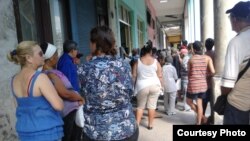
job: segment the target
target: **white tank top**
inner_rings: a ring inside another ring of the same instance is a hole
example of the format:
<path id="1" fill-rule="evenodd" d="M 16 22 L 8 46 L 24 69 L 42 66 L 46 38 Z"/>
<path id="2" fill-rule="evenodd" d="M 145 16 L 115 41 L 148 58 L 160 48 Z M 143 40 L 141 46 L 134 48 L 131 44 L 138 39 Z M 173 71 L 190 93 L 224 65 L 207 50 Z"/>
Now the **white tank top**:
<path id="1" fill-rule="evenodd" d="M 150 65 L 146 65 L 142 63 L 140 59 L 138 59 L 137 72 L 137 77 L 135 89 L 135 94 L 144 88 L 150 86 L 154 85 L 158 85 L 161 86 L 160 81 L 158 77 L 156 71 L 157 73 L 157 61 L 158 60 L 154 59 L 154 63 Z"/>

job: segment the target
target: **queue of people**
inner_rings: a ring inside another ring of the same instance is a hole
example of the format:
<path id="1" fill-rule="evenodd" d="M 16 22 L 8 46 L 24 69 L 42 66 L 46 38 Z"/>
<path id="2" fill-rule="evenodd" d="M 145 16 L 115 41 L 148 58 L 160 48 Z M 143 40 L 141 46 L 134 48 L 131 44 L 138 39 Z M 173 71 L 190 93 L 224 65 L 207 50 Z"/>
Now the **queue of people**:
<path id="1" fill-rule="evenodd" d="M 162 92 L 164 96 L 164 110 L 168 116 L 173 116 L 176 114 L 175 109 L 175 103 L 178 91 L 176 82 L 179 78 L 182 83 L 181 93 L 183 94 L 184 103 L 183 110 L 188 111 L 191 109 L 196 113 L 196 124 L 199 125 L 207 122 L 204 112 L 207 106 L 208 96 L 211 95 L 211 89 L 207 86 L 211 85 L 211 78 L 215 72 L 213 61 L 214 54 L 211 50 L 214 44 L 213 38 L 206 41 L 207 52 L 203 55 L 203 44 L 199 41 L 189 44 L 185 40 L 179 50 L 173 49 L 169 49 L 153 53 L 154 48 L 150 40 L 142 47 L 139 58 L 138 52 L 134 51 L 133 60 L 130 64 L 117 56 L 116 42 L 114 34 L 110 28 L 105 26 L 93 28 L 90 33 L 90 48 L 91 52 L 86 63 L 80 63 L 79 58 L 83 56 L 78 51 L 77 43 L 73 41 L 65 41 L 63 45 L 63 55 L 59 58 L 56 46 L 46 42 L 39 45 L 39 44 L 33 41 L 23 41 L 18 44 L 17 48 L 7 54 L 8 60 L 20 66 L 20 70 L 11 78 L 11 88 L 17 108 L 16 113 L 17 120 L 16 125 L 16 130 L 21 141 L 47 141 L 51 140 L 74 141 L 82 140 L 86 141 L 101 140 L 109 141 L 110 140 L 137 141 L 139 136 L 139 128 L 144 109 L 147 108 L 148 112 L 148 122 L 147 129 L 152 130 L 154 126 L 155 111 L 157 107 L 157 101 Z M 249 104 L 245 99 L 249 99 L 247 87 L 248 72 L 237 80 L 238 73 L 246 66 L 249 54 L 243 48 L 248 42 L 250 21 L 249 16 L 245 14 L 249 12 L 250 2 L 240 2 L 232 8 L 228 10 L 233 29 L 239 34 L 230 41 L 227 56 L 222 82 L 222 94 L 228 94 L 228 101 L 224 118 L 224 124 L 249 124 Z M 81 105 L 83 105 L 85 124 L 83 128 L 78 127 L 75 122 L 76 112 Z M 135 95 L 137 100 L 136 112 L 134 113 L 131 100 Z M 231 60 L 232 57 L 237 58 L 236 62 Z M 241 9 L 246 12 L 244 14 L 237 9 Z"/>

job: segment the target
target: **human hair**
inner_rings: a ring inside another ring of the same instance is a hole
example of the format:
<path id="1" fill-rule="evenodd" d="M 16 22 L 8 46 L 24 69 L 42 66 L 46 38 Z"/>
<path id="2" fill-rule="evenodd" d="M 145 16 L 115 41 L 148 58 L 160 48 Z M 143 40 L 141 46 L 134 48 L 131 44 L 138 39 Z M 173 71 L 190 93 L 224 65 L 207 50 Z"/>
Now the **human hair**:
<path id="1" fill-rule="evenodd" d="M 208 51 L 212 50 L 212 49 L 214 45 L 214 40 L 212 38 L 208 38 L 207 40 L 206 38 L 205 45 L 205 46 Z"/>
<path id="2" fill-rule="evenodd" d="M 138 49 L 133 49 L 132 52 L 132 56 L 134 56 L 138 54 Z"/>
<path id="3" fill-rule="evenodd" d="M 76 42 L 71 40 L 68 40 L 64 42 L 63 47 L 63 51 L 64 53 L 68 53 L 72 51 L 72 50 L 76 50 L 77 48 L 77 43 Z"/>
<path id="4" fill-rule="evenodd" d="M 117 53 L 117 51 L 115 47 L 115 39 L 113 31 L 108 27 L 106 26 L 99 26 L 94 28 L 93 28 L 90 33 L 90 40 L 91 42 L 96 44 L 96 49 L 94 53 L 95 55 L 99 52 L 105 53 L 106 55 L 110 55 L 115 56 Z"/>
<path id="5" fill-rule="evenodd" d="M 26 55 L 32 55 L 34 54 L 33 49 L 34 47 L 38 45 L 38 43 L 34 41 L 24 41 L 20 42 L 17 46 L 17 48 L 12 51 L 10 51 L 7 55 L 7 59 L 11 62 L 15 62 L 13 63 L 21 65 L 22 68 L 26 63 L 27 59 L 26 61 Z"/>
<path id="6" fill-rule="evenodd" d="M 48 43 L 46 42 L 44 42 L 40 44 L 40 46 L 42 50 L 43 53 L 45 54 L 48 47 Z"/>
<path id="7" fill-rule="evenodd" d="M 193 48 L 193 43 L 189 43 L 187 48 L 189 49 L 187 50 L 192 50 Z"/>
<path id="8" fill-rule="evenodd" d="M 155 54 L 157 51 L 157 49 L 152 47 L 152 42 L 149 40 L 143 47 L 141 50 L 141 55 L 139 56 L 142 56 L 147 55 L 145 54 L 152 52 L 153 50 Z"/>
<path id="9" fill-rule="evenodd" d="M 182 45 L 187 46 L 188 43 L 187 40 L 182 40 Z"/>
<path id="10" fill-rule="evenodd" d="M 165 63 L 171 63 L 172 65 L 173 61 L 173 58 L 169 56 L 166 56 L 164 59 Z"/>
<path id="11" fill-rule="evenodd" d="M 200 41 L 196 41 L 193 43 L 193 47 L 195 54 L 203 55 L 201 54 L 203 53 L 202 50 L 203 46 L 201 42 Z"/>

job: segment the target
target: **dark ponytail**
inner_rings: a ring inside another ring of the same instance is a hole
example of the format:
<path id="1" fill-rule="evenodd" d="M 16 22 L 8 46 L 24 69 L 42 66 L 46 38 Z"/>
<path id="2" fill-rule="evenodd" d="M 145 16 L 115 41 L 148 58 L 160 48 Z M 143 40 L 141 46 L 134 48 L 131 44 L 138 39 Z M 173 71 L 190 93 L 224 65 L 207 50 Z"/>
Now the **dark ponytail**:
<path id="1" fill-rule="evenodd" d="M 152 41 L 150 40 L 148 40 L 146 44 L 145 44 L 141 50 L 141 55 L 139 56 L 144 56 L 146 54 L 151 52 L 153 48 L 152 45 Z"/>

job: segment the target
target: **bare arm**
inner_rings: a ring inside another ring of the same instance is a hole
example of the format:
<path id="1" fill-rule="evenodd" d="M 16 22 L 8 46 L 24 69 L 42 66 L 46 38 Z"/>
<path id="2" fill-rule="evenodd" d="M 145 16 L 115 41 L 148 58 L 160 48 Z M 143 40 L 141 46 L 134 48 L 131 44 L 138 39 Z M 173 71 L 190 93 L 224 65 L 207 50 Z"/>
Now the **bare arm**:
<path id="1" fill-rule="evenodd" d="M 208 59 L 208 65 L 211 75 L 214 75 L 215 73 L 215 71 L 212 59 L 208 56 L 207 55 Z"/>
<path id="2" fill-rule="evenodd" d="M 135 62 L 133 66 L 132 67 L 132 73 L 133 83 L 134 85 L 136 80 L 137 74 L 137 66 L 138 62 Z"/>
<path id="3" fill-rule="evenodd" d="M 191 58 L 188 62 L 187 66 L 188 72 L 188 78 L 190 76 L 191 64 Z"/>
<path id="4" fill-rule="evenodd" d="M 64 99 L 71 101 L 82 101 L 83 103 L 84 99 L 81 96 L 74 91 L 72 90 L 68 90 L 64 85 L 60 78 L 54 74 L 50 73 L 48 75 L 51 80 L 52 80 L 57 91 L 60 97 L 62 97 Z"/>
<path id="5" fill-rule="evenodd" d="M 157 75 L 160 81 L 161 85 L 162 88 L 163 86 L 162 73 L 162 68 L 159 62 L 157 62 Z"/>
<path id="6" fill-rule="evenodd" d="M 40 90 L 42 94 L 49 102 L 55 110 L 59 111 L 63 110 L 63 102 L 61 98 L 59 96 L 56 90 L 46 74 L 40 74 L 38 78 L 39 79 L 38 83 Z"/>
<path id="7" fill-rule="evenodd" d="M 227 95 L 231 92 L 232 88 L 229 88 L 221 86 L 221 95 Z"/>
<path id="8" fill-rule="evenodd" d="M 180 55 L 179 50 L 177 53 L 179 60 L 180 64 L 184 63 L 183 62 L 183 60 Z"/>

